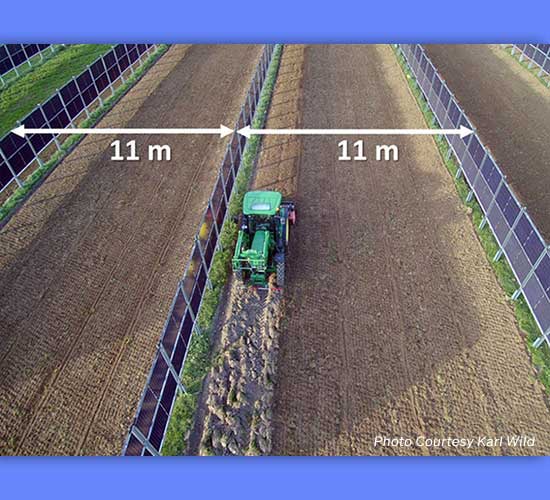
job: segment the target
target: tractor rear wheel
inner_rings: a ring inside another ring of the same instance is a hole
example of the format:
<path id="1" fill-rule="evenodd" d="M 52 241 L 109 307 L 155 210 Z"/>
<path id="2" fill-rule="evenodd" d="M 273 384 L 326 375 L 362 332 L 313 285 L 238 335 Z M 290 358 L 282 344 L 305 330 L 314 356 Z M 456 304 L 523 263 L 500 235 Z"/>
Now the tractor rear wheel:
<path id="1" fill-rule="evenodd" d="M 237 282 L 242 283 L 243 283 L 244 279 L 243 278 L 243 273 L 242 269 L 238 269 L 234 271 L 235 279 L 236 277 Z"/>
<path id="2" fill-rule="evenodd" d="M 281 262 L 277 262 L 276 271 L 276 278 L 277 286 L 280 287 L 284 287 L 285 273 L 285 264 L 284 260 Z"/>

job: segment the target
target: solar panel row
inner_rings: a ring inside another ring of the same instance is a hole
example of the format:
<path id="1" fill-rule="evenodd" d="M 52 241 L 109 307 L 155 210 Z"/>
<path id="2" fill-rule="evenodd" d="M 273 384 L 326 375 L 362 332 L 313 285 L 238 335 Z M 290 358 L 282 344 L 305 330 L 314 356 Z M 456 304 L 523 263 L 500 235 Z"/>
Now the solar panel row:
<path id="1" fill-rule="evenodd" d="M 550 344 L 550 256 L 547 245 L 529 216 L 525 208 L 521 206 L 501 171 L 489 152 L 482 144 L 476 133 L 464 138 L 457 136 L 446 137 L 460 165 L 460 172 L 463 173 L 485 216 L 484 220 L 490 227 L 509 263 L 519 284 L 519 290 L 524 296 L 546 341 Z M 441 128 L 454 128 L 464 125 L 474 129 L 445 82 L 439 75 L 420 44 L 401 44 L 400 48 L 416 80 L 438 123 Z M 539 45 L 536 50 L 544 50 L 547 56 L 550 52 L 550 45 Z"/>
<path id="2" fill-rule="evenodd" d="M 550 76 L 550 44 L 516 44 L 512 46 L 512 54 L 515 54 L 516 48 L 520 53 L 520 60 L 522 60 L 526 57 L 540 68 L 539 76 L 543 73 Z M 548 83 L 550 87 L 550 80 Z"/>
<path id="3" fill-rule="evenodd" d="M 150 455 L 160 453 L 164 437 L 178 389 L 185 390 L 179 381 L 192 336 L 196 328 L 195 321 L 199 313 L 203 296 L 209 282 L 208 277 L 222 227 L 227 214 L 228 204 L 239 169 L 247 139 L 243 136 L 234 134 L 226 150 L 209 202 L 199 226 L 203 230 L 197 231 L 202 237 L 197 236 L 187 266 L 172 303 L 160 340 L 157 352 L 123 452 L 126 455 Z M 264 49 L 235 127 L 237 129 L 251 124 L 258 103 L 274 48 L 268 44 Z"/>
<path id="4" fill-rule="evenodd" d="M 5 74 L 17 68 L 39 53 L 51 46 L 51 44 L 7 44 L 3 45 L 0 45 L 0 76 Z"/>
<path id="5" fill-rule="evenodd" d="M 21 121 L 27 128 L 64 128 L 73 123 L 74 119 L 94 103 L 107 88 L 111 88 L 120 78 L 123 72 L 131 65 L 138 61 L 142 55 L 151 49 L 152 44 L 120 44 L 94 62 L 90 67 L 69 82 L 44 103 L 39 105 Z M 54 135 L 38 134 L 28 135 L 24 138 L 8 133 L 0 142 L 0 193 L 6 188 L 24 171 L 34 162 L 40 153 L 54 141 Z"/>

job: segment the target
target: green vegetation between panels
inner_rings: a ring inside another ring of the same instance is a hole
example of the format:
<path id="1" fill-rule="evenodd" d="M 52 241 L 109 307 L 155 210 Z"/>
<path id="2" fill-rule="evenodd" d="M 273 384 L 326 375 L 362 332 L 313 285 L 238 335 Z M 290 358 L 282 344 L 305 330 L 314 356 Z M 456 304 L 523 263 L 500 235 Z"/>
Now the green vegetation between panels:
<path id="1" fill-rule="evenodd" d="M 16 190 L 4 203 L 0 208 L 0 222 L 11 214 L 16 208 L 36 186 L 42 178 L 56 166 L 84 137 L 83 135 L 72 135 L 64 141 L 59 151 L 55 152 L 50 159 L 37 169 L 24 181 L 24 185 Z M 140 67 L 120 86 L 115 91 L 115 93 L 103 101 L 103 105 L 99 107 L 90 114 L 90 117 L 83 121 L 80 127 L 85 128 L 93 127 L 116 103 L 168 49 L 168 45 L 161 45 L 157 51 Z"/>
<path id="2" fill-rule="evenodd" d="M 0 83 L 0 91 L 3 91 L 12 86 L 19 80 L 31 72 L 35 71 L 49 60 L 57 56 L 59 52 L 65 50 L 67 46 L 59 44 L 54 44 L 31 57 L 24 63 L 18 66 L 16 71 L 13 69 L 2 75 L 2 79 L 3 83 Z"/>
<path id="3" fill-rule="evenodd" d="M 453 177 L 456 189 L 462 201 L 470 210 L 471 219 L 484 250 L 501 286 L 509 298 L 518 287 L 518 285 L 512 270 L 504 257 L 495 262 L 493 258 L 500 248 L 487 223 L 482 230 L 479 226 L 483 218 L 483 212 L 474 196 L 470 202 L 465 201 L 470 190 L 463 176 L 456 177 L 459 166 L 450 150 L 446 139 L 442 136 L 433 136 L 443 161 L 447 169 Z M 535 349 L 532 344 L 541 334 L 539 329 L 523 296 L 512 302 L 520 329 L 525 333 L 526 343 L 538 376 L 546 389 L 546 393 L 550 395 L 550 349 L 546 343 Z M 399 50 L 392 46 L 395 54 L 404 73 L 409 86 L 423 114 L 425 120 L 430 128 L 439 128 L 435 118 L 423 96 L 414 76 L 411 72 L 405 59 Z"/>
<path id="4" fill-rule="evenodd" d="M 111 45 L 86 45 L 70 45 L 64 50 L 59 52 L 52 58 L 19 79 L 7 88 L 0 92 L 0 138 L 16 126 L 18 120 L 22 120 L 27 115 L 39 104 L 44 102 L 54 94 L 56 90 L 63 87 L 73 76 L 77 76 L 85 70 L 87 66 L 111 49 Z"/>
<path id="5" fill-rule="evenodd" d="M 261 135 L 252 135 L 247 142 L 230 202 L 228 215 L 220 236 L 221 250 L 215 253 L 210 273 L 212 289 L 205 292 L 199 316 L 197 320 L 202 333 L 193 335 L 182 376 L 182 382 L 188 392 L 177 397 L 167 431 L 162 451 L 163 455 L 180 455 L 184 453 L 194 419 L 199 394 L 203 380 L 215 360 L 213 360 L 210 351 L 210 334 L 214 318 L 220 299 L 222 290 L 227 280 L 231 267 L 231 263 L 238 231 L 238 227 L 233 218 L 241 214 L 244 195 L 248 189 L 252 172 L 261 141 Z M 276 45 L 272 60 L 252 124 L 252 128 L 261 128 L 267 114 L 276 79 L 283 45 Z"/>

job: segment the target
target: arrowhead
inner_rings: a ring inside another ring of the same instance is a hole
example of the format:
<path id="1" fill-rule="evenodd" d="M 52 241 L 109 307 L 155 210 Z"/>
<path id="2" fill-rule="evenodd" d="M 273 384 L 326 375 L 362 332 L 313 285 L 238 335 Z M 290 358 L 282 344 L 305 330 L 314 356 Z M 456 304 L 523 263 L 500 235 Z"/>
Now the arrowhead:
<path id="1" fill-rule="evenodd" d="M 250 138 L 251 134 L 251 130 L 250 126 L 246 126 L 238 130 L 238 133 L 241 135 L 245 136 L 246 138 Z"/>
<path id="2" fill-rule="evenodd" d="M 462 125 L 460 127 L 460 138 L 464 138 L 474 133 L 473 130 L 469 129 L 469 128 Z"/>
<path id="3" fill-rule="evenodd" d="M 227 136 L 232 134 L 234 131 L 228 127 L 223 125 L 220 125 L 220 137 L 223 138 Z"/>
<path id="4" fill-rule="evenodd" d="M 22 138 L 26 137 L 25 136 L 25 126 L 23 125 L 21 125 L 11 130 L 12 133 Z"/>

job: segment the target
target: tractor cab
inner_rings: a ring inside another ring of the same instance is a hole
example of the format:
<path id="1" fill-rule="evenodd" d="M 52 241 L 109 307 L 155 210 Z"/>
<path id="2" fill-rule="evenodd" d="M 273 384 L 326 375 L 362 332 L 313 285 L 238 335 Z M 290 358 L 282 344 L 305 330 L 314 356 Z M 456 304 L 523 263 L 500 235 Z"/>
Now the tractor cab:
<path id="1" fill-rule="evenodd" d="M 232 262 L 233 269 L 237 277 L 250 284 L 262 287 L 267 286 L 269 275 L 273 273 L 277 273 L 277 285 L 281 287 L 284 283 L 284 270 L 289 234 L 289 225 L 295 222 L 295 210 L 293 202 L 283 202 L 281 193 L 274 191 L 252 191 L 245 194 L 243 202 L 243 210 L 235 253 Z"/>

